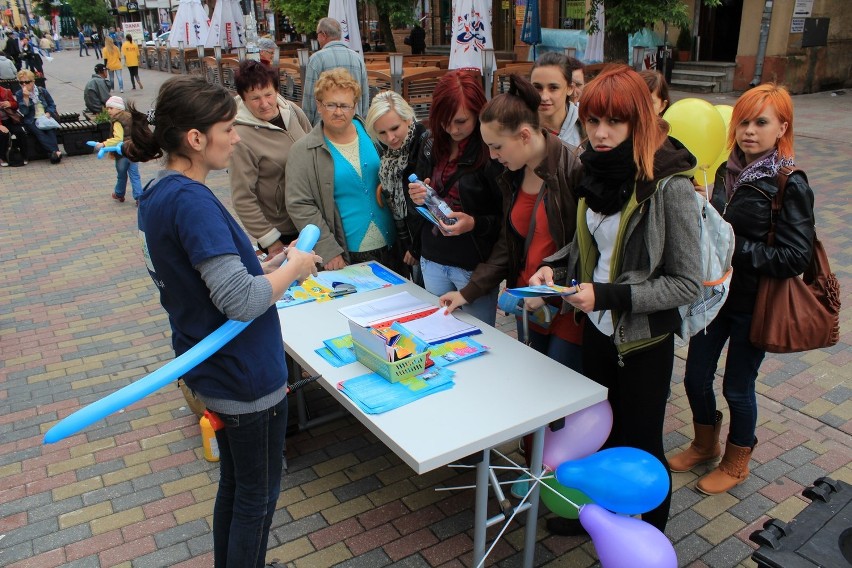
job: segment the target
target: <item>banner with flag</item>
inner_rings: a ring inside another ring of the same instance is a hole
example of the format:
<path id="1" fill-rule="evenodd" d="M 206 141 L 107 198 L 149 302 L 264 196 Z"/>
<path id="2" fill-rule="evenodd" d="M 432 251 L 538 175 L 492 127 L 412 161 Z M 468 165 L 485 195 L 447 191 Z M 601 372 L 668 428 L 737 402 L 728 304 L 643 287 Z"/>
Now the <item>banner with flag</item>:
<path id="1" fill-rule="evenodd" d="M 207 13 L 199 0 L 181 0 L 174 18 L 172 29 L 169 36 L 169 47 L 179 47 L 178 42 L 182 41 L 186 49 L 205 43 L 209 28 L 208 24 Z"/>
<path id="2" fill-rule="evenodd" d="M 356 4 L 356 0 L 331 0 L 329 6 L 328 17 L 335 19 L 341 24 L 341 40 L 349 46 L 354 51 L 362 54 L 363 50 L 359 28 L 359 23 Z"/>
<path id="3" fill-rule="evenodd" d="M 482 50 L 487 49 L 493 49 L 491 8 L 489 0 L 455 0 L 453 4 L 452 27 L 452 38 L 450 50 L 449 69 L 468 69 L 482 71 Z"/>

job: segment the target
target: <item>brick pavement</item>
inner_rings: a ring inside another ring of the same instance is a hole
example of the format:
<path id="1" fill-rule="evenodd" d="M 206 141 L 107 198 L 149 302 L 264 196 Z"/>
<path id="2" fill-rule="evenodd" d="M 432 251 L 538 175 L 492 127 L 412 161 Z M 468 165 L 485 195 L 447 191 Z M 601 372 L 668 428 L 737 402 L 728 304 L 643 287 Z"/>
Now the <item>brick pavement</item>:
<path id="1" fill-rule="evenodd" d="M 135 207 L 109 199 L 115 175 L 111 162 L 72 156 L 55 167 L 42 160 L 23 168 L 0 170 L 0 255 L 3 270 L 0 304 L 0 567 L 212 566 L 210 522 L 219 469 L 203 460 L 197 423 L 177 389 L 168 387 L 63 442 L 43 447 L 42 435 L 57 419 L 145 375 L 172 358 L 167 321 L 148 276 L 135 237 Z M 435 492 L 436 487 L 468 484 L 473 477 L 444 468 L 419 477 L 349 416 L 288 438 L 288 468 L 273 525 L 268 556 L 294 567 L 471 566 L 473 491 Z M 769 516 L 788 521 L 808 504 L 799 491 L 822 474 L 852 482 L 852 348 L 849 309 L 843 311 L 841 344 L 828 350 L 766 358 L 759 381 L 759 440 L 748 481 L 728 494 L 706 498 L 693 489 L 695 473 L 677 474 L 668 536 L 673 540 L 682 566 L 704 567 L 754 566 L 748 535 Z M 821 94 L 796 97 L 799 164 L 809 172 L 817 195 L 818 228 L 843 287 L 845 305 L 850 305 L 852 266 L 850 183 L 845 169 L 852 126 L 852 97 Z M 49 89 L 63 111 L 82 108 L 82 89 L 96 60 L 66 50 L 47 66 Z M 583 567 L 595 565 L 594 547 L 583 539 L 548 536 L 541 521 L 537 547 L 538 566 Z M 666 424 L 666 449 L 673 450 L 689 442 L 691 419 L 682 384 L 684 349 L 679 350 Z M 516 523 L 491 556 L 489 565 L 518 566 L 523 531 Z M 146 109 L 167 74 L 142 70 L 145 91 L 126 91 L 124 95 Z M 335 404 L 317 387 L 306 389 L 314 411 L 330 410 Z M 230 205 L 224 173 L 214 173 L 208 181 L 219 198 Z M 145 163 L 141 175 L 149 179 L 158 166 Z M 510 334 L 514 325 L 502 317 L 499 325 Z M 733 98 L 707 97 L 715 104 L 732 102 Z"/>

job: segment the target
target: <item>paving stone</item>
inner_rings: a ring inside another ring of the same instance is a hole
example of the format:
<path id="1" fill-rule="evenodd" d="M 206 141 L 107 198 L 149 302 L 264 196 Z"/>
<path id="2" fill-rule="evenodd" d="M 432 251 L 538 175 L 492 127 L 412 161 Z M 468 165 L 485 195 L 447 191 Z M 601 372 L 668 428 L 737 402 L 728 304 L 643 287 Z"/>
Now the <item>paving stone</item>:
<path id="1" fill-rule="evenodd" d="M 696 534 L 691 534 L 681 540 L 676 542 L 674 546 L 680 566 L 686 566 L 693 561 L 699 558 L 713 548 L 711 543 Z"/>
<path id="2" fill-rule="evenodd" d="M 158 548 L 162 548 L 171 547 L 192 538 L 200 536 L 211 532 L 210 528 L 204 520 L 198 520 L 186 523 L 169 528 L 154 535 L 155 542 L 157 543 Z"/>
<path id="3" fill-rule="evenodd" d="M 729 512 L 738 518 L 747 523 L 751 522 L 758 518 L 775 505 L 774 502 L 760 494 L 756 493 L 747 497 L 729 509 Z"/>
<path id="4" fill-rule="evenodd" d="M 674 543 L 693 533 L 708 523 L 706 518 L 690 509 L 688 509 L 671 518 L 666 527 L 666 534 Z"/>
<path id="5" fill-rule="evenodd" d="M 788 478 L 806 487 L 812 485 L 815 480 L 826 475 L 826 471 L 812 464 L 805 464 L 786 474 Z"/>
<path id="6" fill-rule="evenodd" d="M 329 525 L 320 514 L 315 514 L 303 518 L 294 520 L 275 530 L 273 532 L 280 543 L 286 543 L 295 540 L 315 531 L 324 528 Z"/>
<path id="7" fill-rule="evenodd" d="M 718 567 L 729 566 L 735 566 L 753 553 L 753 549 L 747 544 L 735 537 L 730 537 L 701 557 L 710 566 Z"/>
<path id="8" fill-rule="evenodd" d="M 382 568 L 391 564 L 390 558 L 386 555 L 382 549 L 375 549 L 335 565 L 334 568 Z M 399 567 L 399 564 L 394 565 Z"/>
<path id="9" fill-rule="evenodd" d="M 769 461 L 750 470 L 754 474 L 759 476 L 767 481 L 771 481 L 781 477 L 793 470 L 795 466 L 780 458 Z"/>

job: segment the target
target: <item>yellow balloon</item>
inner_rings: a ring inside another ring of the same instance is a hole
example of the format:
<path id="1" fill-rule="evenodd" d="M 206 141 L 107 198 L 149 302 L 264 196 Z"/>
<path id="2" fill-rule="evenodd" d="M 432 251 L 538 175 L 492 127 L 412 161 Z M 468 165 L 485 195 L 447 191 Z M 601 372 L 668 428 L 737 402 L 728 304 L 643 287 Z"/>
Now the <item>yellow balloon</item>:
<path id="1" fill-rule="evenodd" d="M 710 183 L 713 183 L 716 172 L 720 165 L 726 162 L 730 152 L 727 146 L 727 134 L 729 130 L 733 107 L 730 105 L 715 105 L 715 107 L 722 117 L 724 122 L 726 135 L 725 144 L 717 159 L 713 162 L 707 170 L 707 176 Z M 703 184 L 703 180 L 699 180 Z"/>
<path id="2" fill-rule="evenodd" d="M 717 160 L 724 149 L 726 138 L 726 130 L 723 118 L 719 111 L 710 103 L 704 100 L 695 98 L 687 98 L 676 102 L 668 108 L 663 117 L 670 125 L 670 135 L 680 141 L 696 157 L 697 167 L 684 174 L 688 176 L 693 176 L 700 170 L 708 171 L 713 162 Z"/>

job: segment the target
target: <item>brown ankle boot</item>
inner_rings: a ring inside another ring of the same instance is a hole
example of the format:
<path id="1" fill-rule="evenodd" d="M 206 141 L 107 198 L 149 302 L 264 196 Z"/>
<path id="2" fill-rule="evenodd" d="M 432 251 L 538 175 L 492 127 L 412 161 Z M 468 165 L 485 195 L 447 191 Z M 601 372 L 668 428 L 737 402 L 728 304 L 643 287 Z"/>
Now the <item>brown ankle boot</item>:
<path id="1" fill-rule="evenodd" d="M 746 480 L 749 474 L 749 461 L 754 447 L 743 447 L 734 445 L 728 440 L 725 447 L 725 453 L 718 467 L 700 479 L 696 485 L 697 490 L 708 495 L 715 495 L 728 491 Z"/>
<path id="2" fill-rule="evenodd" d="M 719 440 L 722 418 L 721 411 L 716 411 L 715 425 L 704 425 L 693 422 L 695 437 L 689 448 L 668 459 L 669 469 L 673 472 L 686 472 L 698 465 L 718 458 L 721 454 L 721 446 Z"/>

